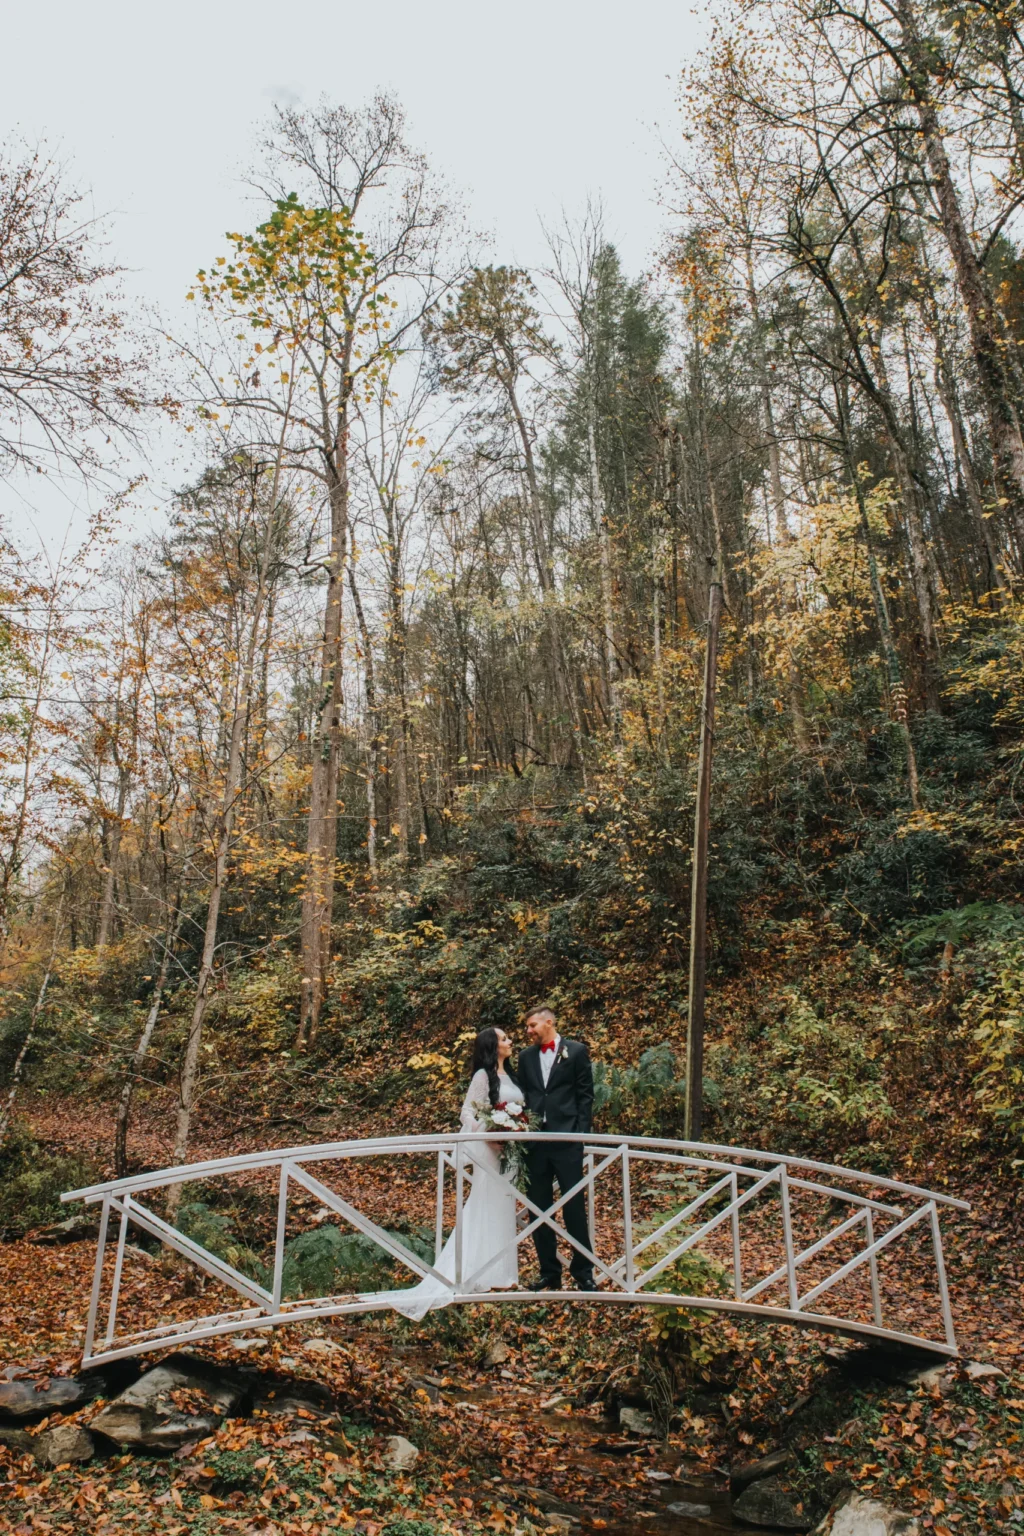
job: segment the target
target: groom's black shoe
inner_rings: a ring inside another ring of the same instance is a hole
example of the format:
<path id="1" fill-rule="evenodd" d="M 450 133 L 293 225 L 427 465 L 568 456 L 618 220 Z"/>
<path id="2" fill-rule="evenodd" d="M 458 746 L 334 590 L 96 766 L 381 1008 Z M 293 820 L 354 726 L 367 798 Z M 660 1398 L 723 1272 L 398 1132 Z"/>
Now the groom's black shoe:
<path id="1" fill-rule="evenodd" d="M 552 1277 L 542 1277 L 528 1286 L 529 1290 L 534 1292 L 551 1291 L 557 1291 L 562 1289 L 562 1277 L 559 1275 Z"/>
<path id="2" fill-rule="evenodd" d="M 586 1277 L 574 1277 L 575 1281 L 575 1287 L 578 1291 L 587 1292 L 597 1292 L 599 1288 L 594 1279 L 592 1274 Z"/>

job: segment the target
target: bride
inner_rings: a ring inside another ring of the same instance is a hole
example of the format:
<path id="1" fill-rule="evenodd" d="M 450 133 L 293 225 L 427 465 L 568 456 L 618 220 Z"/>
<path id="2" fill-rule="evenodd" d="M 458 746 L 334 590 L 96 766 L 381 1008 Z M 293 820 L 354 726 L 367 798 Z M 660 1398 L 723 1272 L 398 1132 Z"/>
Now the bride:
<path id="1" fill-rule="evenodd" d="M 516 1199 L 511 1177 L 500 1173 L 502 1143 L 476 1142 L 462 1147 L 468 1171 L 472 1170 L 472 1186 L 462 1210 L 462 1281 L 454 1290 L 467 1291 L 506 1290 L 518 1284 L 518 1249 L 516 1245 Z M 462 1132 L 483 1132 L 486 1128 L 478 1117 L 480 1110 L 503 1103 L 523 1102 L 524 1095 L 507 1065 L 513 1049 L 510 1039 L 501 1029 L 489 1028 L 478 1033 L 475 1040 L 470 1081 L 459 1118 Z M 430 1274 L 411 1289 L 386 1293 L 391 1307 L 414 1321 L 422 1318 L 428 1311 L 448 1304 L 455 1292 L 441 1280 Z M 440 1275 L 454 1282 L 456 1271 L 456 1235 L 453 1230 L 434 1266 Z"/>

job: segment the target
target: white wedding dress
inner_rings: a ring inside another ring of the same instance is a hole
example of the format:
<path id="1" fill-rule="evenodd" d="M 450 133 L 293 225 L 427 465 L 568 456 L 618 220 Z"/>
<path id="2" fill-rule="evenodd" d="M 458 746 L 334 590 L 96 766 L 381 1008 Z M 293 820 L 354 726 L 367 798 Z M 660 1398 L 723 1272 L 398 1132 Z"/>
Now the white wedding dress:
<path id="1" fill-rule="evenodd" d="M 506 1290 L 518 1284 L 518 1249 L 515 1245 L 516 1227 L 516 1192 L 509 1176 L 500 1174 L 500 1156 L 485 1141 L 466 1145 L 463 1149 L 466 1173 L 472 1173 L 472 1184 L 462 1212 L 462 1291 Z M 413 1288 L 385 1293 L 390 1306 L 410 1319 L 419 1320 L 429 1311 L 450 1304 L 454 1291 L 443 1280 L 429 1274 Z M 460 1127 L 463 1132 L 479 1132 L 485 1129 L 477 1117 L 477 1108 L 489 1102 L 487 1073 L 481 1069 L 473 1075 L 460 1114 Z M 453 1230 L 433 1267 L 447 1280 L 456 1279 L 456 1244 Z M 524 1101 L 521 1089 L 503 1071 L 499 1073 L 500 1102 Z"/>

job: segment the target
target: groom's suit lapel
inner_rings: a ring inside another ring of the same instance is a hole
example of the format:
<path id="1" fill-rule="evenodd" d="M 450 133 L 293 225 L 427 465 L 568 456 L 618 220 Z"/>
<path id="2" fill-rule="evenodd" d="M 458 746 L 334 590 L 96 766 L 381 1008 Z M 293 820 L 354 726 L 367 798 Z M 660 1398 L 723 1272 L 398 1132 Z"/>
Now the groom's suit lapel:
<path id="1" fill-rule="evenodd" d="M 523 1053 L 521 1060 L 521 1070 L 525 1065 L 535 1077 L 539 1084 L 543 1089 L 543 1079 L 540 1064 L 539 1050 L 535 1047 L 529 1047 Z"/>

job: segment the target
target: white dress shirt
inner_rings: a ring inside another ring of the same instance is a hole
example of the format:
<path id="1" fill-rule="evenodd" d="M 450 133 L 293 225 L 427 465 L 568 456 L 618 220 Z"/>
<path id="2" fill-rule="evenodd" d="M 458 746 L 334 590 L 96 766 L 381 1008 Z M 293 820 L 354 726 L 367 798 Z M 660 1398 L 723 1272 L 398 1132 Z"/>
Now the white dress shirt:
<path id="1" fill-rule="evenodd" d="M 540 1064 L 542 1079 L 545 1089 L 547 1086 L 552 1068 L 558 1056 L 562 1038 L 556 1033 L 553 1050 L 540 1048 Z"/>

